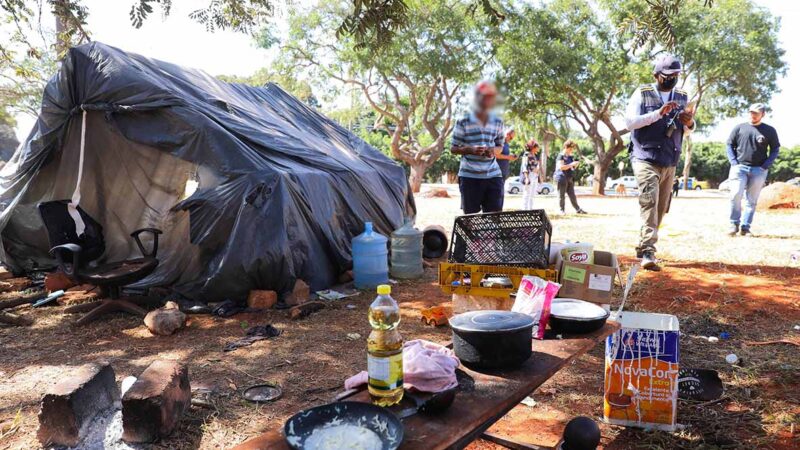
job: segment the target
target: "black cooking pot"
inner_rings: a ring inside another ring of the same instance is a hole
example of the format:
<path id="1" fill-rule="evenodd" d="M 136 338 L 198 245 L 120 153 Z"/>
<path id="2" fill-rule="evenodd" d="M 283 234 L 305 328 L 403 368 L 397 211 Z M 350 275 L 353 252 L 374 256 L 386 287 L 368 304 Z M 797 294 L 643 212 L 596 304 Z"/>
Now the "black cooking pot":
<path id="1" fill-rule="evenodd" d="M 581 300 L 565 298 L 557 298 L 552 300 L 550 315 L 548 322 L 552 330 L 558 333 L 571 334 L 587 334 L 598 330 L 603 327 L 609 317 L 610 313 L 601 307 L 595 304 Z"/>
<path id="2" fill-rule="evenodd" d="M 532 353 L 532 330 L 534 323 L 533 318 L 525 314 L 509 311 L 486 310 L 468 312 L 454 316 L 449 321 L 453 334 L 453 348 L 456 355 L 465 365 L 476 368 L 491 369 L 512 368 L 520 365 L 529 359 Z"/>

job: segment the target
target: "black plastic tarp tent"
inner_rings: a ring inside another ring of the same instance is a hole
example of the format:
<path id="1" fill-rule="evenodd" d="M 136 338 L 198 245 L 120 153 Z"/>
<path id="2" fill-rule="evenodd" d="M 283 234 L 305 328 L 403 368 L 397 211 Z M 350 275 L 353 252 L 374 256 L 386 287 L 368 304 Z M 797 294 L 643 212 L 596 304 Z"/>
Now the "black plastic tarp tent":
<path id="1" fill-rule="evenodd" d="M 97 42 L 71 48 L 57 75 L 47 84 L 36 126 L 0 174 L 0 228 L 2 232 L 1 260 L 16 272 L 51 266 L 47 236 L 35 205 L 42 201 L 71 199 L 79 177 L 82 121 L 86 121 L 84 161 L 80 185 L 80 205 L 104 227 L 107 260 L 135 257 L 137 250 L 128 233 L 140 227 L 155 227 L 163 230 L 159 268 L 138 286 L 170 285 L 185 295 L 204 301 L 244 298 L 251 289 L 291 290 L 296 279 L 303 279 L 315 289 L 327 287 L 351 264 L 350 240 L 362 230 L 364 221 L 372 221 L 380 232 L 388 233 L 402 224 L 404 216 L 414 214 L 414 204 L 403 169 L 350 132 L 272 84 L 260 88 L 222 82 L 208 74 L 126 52 Z"/>

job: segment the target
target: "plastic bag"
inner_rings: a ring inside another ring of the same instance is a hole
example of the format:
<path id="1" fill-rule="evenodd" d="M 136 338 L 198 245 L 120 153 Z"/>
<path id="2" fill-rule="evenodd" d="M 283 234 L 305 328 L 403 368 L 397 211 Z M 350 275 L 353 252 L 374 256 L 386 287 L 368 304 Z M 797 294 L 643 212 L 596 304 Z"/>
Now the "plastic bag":
<path id="1" fill-rule="evenodd" d="M 538 339 L 543 339 L 547 323 L 549 319 L 551 303 L 561 286 L 560 284 L 544 280 L 538 277 L 532 276 L 524 276 L 520 284 L 512 310 L 513 311 L 529 315 L 534 318 L 533 338 Z"/>

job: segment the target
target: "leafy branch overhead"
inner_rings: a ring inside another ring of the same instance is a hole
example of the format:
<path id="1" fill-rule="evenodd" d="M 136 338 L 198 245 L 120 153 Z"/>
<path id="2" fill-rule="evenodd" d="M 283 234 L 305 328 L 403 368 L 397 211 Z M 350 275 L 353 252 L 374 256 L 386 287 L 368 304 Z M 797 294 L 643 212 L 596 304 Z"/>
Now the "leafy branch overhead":
<path id="1" fill-rule="evenodd" d="M 631 37 L 633 48 L 637 49 L 657 43 L 668 49 L 673 49 L 676 44 L 676 35 L 673 24 L 673 19 L 679 12 L 686 0 L 646 0 L 648 9 L 637 14 L 629 15 L 623 19 L 618 28 L 620 33 Z M 713 7 L 714 0 L 690 0 L 689 1 L 702 2 L 707 7 Z"/>
<path id="2" fill-rule="evenodd" d="M 250 33 L 264 24 L 274 14 L 274 0 L 211 0 L 206 7 L 194 10 L 189 14 L 190 18 L 204 25 L 208 31 L 223 30 L 230 30 L 241 32 Z M 172 6 L 172 0 L 138 0 L 132 5 L 129 13 L 132 25 L 137 28 L 141 27 L 146 19 L 154 12 L 154 5 L 160 7 L 163 16 L 169 16 Z"/>

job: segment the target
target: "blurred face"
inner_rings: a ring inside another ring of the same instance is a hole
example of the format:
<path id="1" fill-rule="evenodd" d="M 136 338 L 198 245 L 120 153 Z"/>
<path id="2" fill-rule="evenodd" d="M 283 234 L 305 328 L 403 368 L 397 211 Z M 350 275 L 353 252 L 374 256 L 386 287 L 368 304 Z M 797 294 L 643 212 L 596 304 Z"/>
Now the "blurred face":
<path id="1" fill-rule="evenodd" d="M 569 147 L 569 146 L 564 148 L 564 151 L 566 155 L 572 155 L 574 152 L 574 147 Z"/>
<path id="2" fill-rule="evenodd" d="M 487 112 L 492 110 L 496 106 L 497 102 L 497 95 L 481 95 L 478 100 L 477 105 L 480 112 Z"/>
<path id="3" fill-rule="evenodd" d="M 505 138 L 506 142 L 508 142 L 512 141 L 515 137 L 516 135 L 514 131 L 510 131 L 507 133 Z"/>
<path id="4" fill-rule="evenodd" d="M 537 145 L 531 148 L 530 149 L 531 153 L 536 154 L 538 154 L 540 150 L 539 146 Z"/>
<path id="5" fill-rule="evenodd" d="M 680 74 L 666 74 L 660 73 L 655 75 L 659 89 L 663 91 L 671 91 L 677 84 L 679 80 Z"/>
<path id="6" fill-rule="evenodd" d="M 756 125 L 760 124 L 765 115 L 765 113 L 764 112 L 754 111 L 750 111 L 749 115 L 750 113 L 751 124 Z"/>

